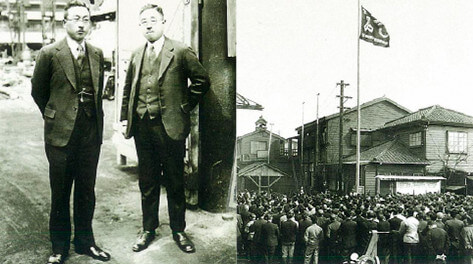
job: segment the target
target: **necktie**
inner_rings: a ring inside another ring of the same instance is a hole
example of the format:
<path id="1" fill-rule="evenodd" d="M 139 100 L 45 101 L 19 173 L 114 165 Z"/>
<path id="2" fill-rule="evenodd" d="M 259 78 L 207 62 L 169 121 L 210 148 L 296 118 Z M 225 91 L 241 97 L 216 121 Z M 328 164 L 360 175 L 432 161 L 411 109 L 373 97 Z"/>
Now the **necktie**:
<path id="1" fill-rule="evenodd" d="M 82 66 L 83 60 L 85 56 L 85 53 L 83 48 L 80 44 L 77 48 L 78 53 L 77 60 L 79 66 Z"/>
<path id="2" fill-rule="evenodd" d="M 149 52 L 149 58 L 152 63 L 156 58 L 156 53 L 154 47 L 154 45 L 150 45 Z"/>

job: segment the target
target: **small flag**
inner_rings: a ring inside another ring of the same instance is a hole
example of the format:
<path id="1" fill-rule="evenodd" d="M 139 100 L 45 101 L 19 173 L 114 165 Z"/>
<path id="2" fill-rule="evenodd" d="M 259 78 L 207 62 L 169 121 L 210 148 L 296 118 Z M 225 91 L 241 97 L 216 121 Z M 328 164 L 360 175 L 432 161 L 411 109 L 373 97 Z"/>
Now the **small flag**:
<path id="1" fill-rule="evenodd" d="M 361 30 L 360 39 L 373 43 L 375 45 L 385 47 L 389 47 L 389 43 L 390 37 L 385 27 L 382 23 L 372 16 L 370 12 L 363 7 L 362 7 L 362 17 Z"/>

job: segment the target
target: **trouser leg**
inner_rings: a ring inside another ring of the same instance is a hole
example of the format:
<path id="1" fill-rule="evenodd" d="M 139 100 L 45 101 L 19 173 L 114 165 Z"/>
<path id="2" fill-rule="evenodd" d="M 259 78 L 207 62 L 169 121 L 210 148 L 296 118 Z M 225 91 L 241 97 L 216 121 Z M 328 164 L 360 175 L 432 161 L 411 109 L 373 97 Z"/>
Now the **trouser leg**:
<path id="1" fill-rule="evenodd" d="M 74 191 L 74 239 L 75 243 L 78 243 L 82 245 L 94 245 L 95 243 L 92 226 L 92 222 L 95 208 L 95 185 L 97 172 L 97 168 L 100 150 L 100 145 L 94 144 L 95 145 L 81 146 L 77 151 L 76 162 L 77 166 L 75 170 Z"/>
<path id="2" fill-rule="evenodd" d="M 149 128 L 148 120 L 139 120 L 137 117 L 137 128 L 134 136 L 138 159 L 139 179 L 139 186 L 141 193 L 142 221 L 143 229 L 147 231 L 154 231 L 159 225 L 159 216 L 158 214 L 159 210 L 160 188 L 161 161 L 159 156 Z"/>
<path id="3" fill-rule="evenodd" d="M 184 142 L 174 142 L 172 141 L 167 143 L 175 146 L 173 151 L 167 157 L 163 159 L 163 171 L 165 179 L 168 203 L 168 211 L 170 219 L 170 227 L 173 232 L 180 232 L 184 231 L 186 226 L 185 219 L 186 202 L 184 188 L 185 187 L 184 180 L 184 163 L 183 158 Z"/>
<path id="4" fill-rule="evenodd" d="M 45 148 L 47 157 L 49 162 L 49 172 L 51 195 L 51 206 L 49 226 L 50 238 L 52 245 L 53 253 L 62 254 L 67 254 L 69 250 L 70 246 L 71 227 L 69 202 L 73 178 L 70 172 L 71 171 L 71 167 L 69 163 L 69 153 L 67 148 L 61 148 L 46 144 Z"/>

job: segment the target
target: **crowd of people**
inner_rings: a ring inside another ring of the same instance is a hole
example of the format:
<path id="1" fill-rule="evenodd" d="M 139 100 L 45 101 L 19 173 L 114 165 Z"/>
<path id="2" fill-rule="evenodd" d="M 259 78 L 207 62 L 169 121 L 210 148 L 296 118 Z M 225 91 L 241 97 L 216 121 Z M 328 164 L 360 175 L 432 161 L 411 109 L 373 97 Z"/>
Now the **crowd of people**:
<path id="1" fill-rule="evenodd" d="M 382 264 L 395 263 L 473 263 L 473 197 L 449 193 L 416 195 L 393 194 L 384 196 L 368 196 L 356 194 L 340 195 L 329 193 L 321 193 L 309 194 L 302 191 L 289 195 L 265 192 L 258 193 L 246 191 L 238 193 L 238 252 L 240 260 L 246 260 L 252 263 L 344 263 L 354 252 L 361 256 L 366 254 L 374 232 L 377 236 L 377 251 L 373 255 L 377 256 Z"/>

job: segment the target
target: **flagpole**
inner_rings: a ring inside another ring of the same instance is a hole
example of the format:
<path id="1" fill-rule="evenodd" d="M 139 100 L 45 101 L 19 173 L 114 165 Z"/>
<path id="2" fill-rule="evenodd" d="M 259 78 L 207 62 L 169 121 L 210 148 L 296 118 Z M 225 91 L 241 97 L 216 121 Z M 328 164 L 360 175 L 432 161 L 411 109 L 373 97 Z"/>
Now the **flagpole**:
<path id="1" fill-rule="evenodd" d="M 360 98 L 360 47 L 361 13 L 361 9 L 360 0 L 358 0 L 358 26 L 357 31 L 358 29 L 357 44 L 357 131 L 356 160 L 356 164 L 355 187 L 355 193 L 358 193 L 359 189 L 360 171 L 360 149 L 361 145 L 360 141 L 361 137 L 361 121 Z"/>

